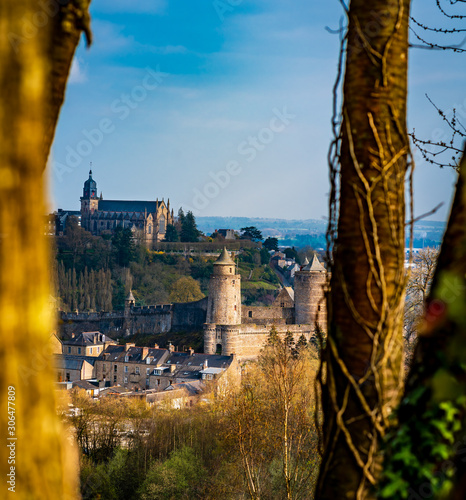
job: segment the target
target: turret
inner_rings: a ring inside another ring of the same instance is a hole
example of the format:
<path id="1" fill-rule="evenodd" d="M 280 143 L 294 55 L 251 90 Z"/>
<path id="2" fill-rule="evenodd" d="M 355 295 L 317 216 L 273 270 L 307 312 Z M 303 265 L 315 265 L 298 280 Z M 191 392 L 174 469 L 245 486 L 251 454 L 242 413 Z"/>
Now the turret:
<path id="1" fill-rule="evenodd" d="M 131 289 L 128 295 L 125 300 L 125 316 L 129 316 L 131 309 L 135 304 L 135 299 Z"/>
<path id="2" fill-rule="evenodd" d="M 322 329 L 326 330 L 326 312 L 325 291 L 327 284 L 327 271 L 319 261 L 315 254 L 311 263 L 305 261 L 300 271 L 295 272 L 294 283 L 295 319 L 296 324 L 309 324 L 314 326 L 316 322 L 320 325 Z"/>
<path id="3" fill-rule="evenodd" d="M 225 247 L 220 256 L 214 264 L 214 269 L 209 284 L 209 294 L 208 298 L 206 323 L 212 323 L 222 325 L 237 325 L 241 323 L 241 290 L 240 275 L 236 273 L 236 267 L 234 262 Z"/>

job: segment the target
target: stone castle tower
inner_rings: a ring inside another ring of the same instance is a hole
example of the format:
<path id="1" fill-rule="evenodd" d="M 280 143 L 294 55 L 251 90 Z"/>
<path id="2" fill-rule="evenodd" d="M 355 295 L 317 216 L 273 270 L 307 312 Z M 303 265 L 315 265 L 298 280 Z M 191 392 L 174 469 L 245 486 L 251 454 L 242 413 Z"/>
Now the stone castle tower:
<path id="1" fill-rule="evenodd" d="M 235 352 L 235 339 L 239 332 L 238 328 L 241 323 L 241 276 L 236 273 L 236 267 L 234 262 L 225 248 L 224 248 L 219 258 L 214 264 L 214 270 L 209 283 L 209 290 L 204 337 L 205 344 L 204 349 L 206 353 L 214 353 L 219 350 L 223 353 L 231 353 Z"/>
<path id="2" fill-rule="evenodd" d="M 325 292 L 327 284 L 327 274 L 326 270 L 318 260 L 315 254 L 311 263 L 305 262 L 303 268 L 295 273 L 294 288 L 295 310 L 295 324 L 308 324 L 313 325 L 317 322 L 323 330 L 327 331 L 327 317 L 325 296 Z"/>
<path id="3" fill-rule="evenodd" d="M 222 325 L 236 325 L 241 324 L 241 278 L 239 274 L 236 274 L 236 266 L 225 247 L 220 256 L 214 264 L 214 270 L 209 283 L 209 292 L 207 310 L 206 322 Z"/>

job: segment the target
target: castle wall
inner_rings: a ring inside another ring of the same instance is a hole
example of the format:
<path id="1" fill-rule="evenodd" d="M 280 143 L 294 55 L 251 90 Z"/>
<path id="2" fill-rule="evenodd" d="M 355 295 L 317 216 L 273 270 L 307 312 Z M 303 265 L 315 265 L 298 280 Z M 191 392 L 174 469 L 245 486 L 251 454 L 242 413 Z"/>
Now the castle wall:
<path id="1" fill-rule="evenodd" d="M 125 312 L 101 313 L 59 313 L 59 331 L 61 336 L 67 338 L 71 337 L 71 333 L 80 333 L 90 331 L 99 331 L 111 337 L 118 337 L 140 333 L 145 334 L 164 333 L 179 330 L 201 330 L 206 319 L 207 297 L 199 301 L 180 304 L 168 304 L 127 308 Z"/>
<path id="2" fill-rule="evenodd" d="M 186 303 L 176 303 L 172 305 L 172 309 L 173 313 L 172 318 L 172 330 L 201 330 L 206 320 L 208 298 L 204 298 L 198 301 Z"/>
<path id="3" fill-rule="evenodd" d="M 259 325 L 255 324 L 241 325 L 219 325 L 207 324 L 204 331 L 205 347 L 204 353 L 213 354 L 217 351 L 217 346 L 221 346 L 221 355 L 237 355 L 239 361 L 243 361 L 257 358 L 268 339 L 272 325 Z M 274 325 L 277 332 L 280 337 L 284 338 L 287 332 L 291 332 L 296 343 L 303 334 L 308 342 L 314 334 L 314 328 L 310 325 L 286 325 Z"/>
<path id="4" fill-rule="evenodd" d="M 248 306 L 242 305 L 242 317 L 241 324 L 248 324 L 252 323 L 257 324 L 271 324 L 272 322 L 275 324 L 294 324 L 294 307 L 285 307 L 271 306 L 267 307 L 255 306 Z"/>

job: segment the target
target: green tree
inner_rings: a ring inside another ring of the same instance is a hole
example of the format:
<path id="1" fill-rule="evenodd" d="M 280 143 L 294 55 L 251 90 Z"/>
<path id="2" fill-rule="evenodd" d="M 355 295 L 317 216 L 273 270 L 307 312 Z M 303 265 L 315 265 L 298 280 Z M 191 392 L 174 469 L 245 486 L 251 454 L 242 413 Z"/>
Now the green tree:
<path id="1" fill-rule="evenodd" d="M 263 243 L 263 247 L 264 247 L 268 250 L 273 250 L 278 251 L 278 239 L 274 237 L 267 237 Z"/>
<path id="2" fill-rule="evenodd" d="M 179 302 L 179 303 L 196 301 L 201 299 L 205 296 L 201 291 L 199 283 L 191 277 L 187 276 L 178 279 L 172 286 L 169 298 L 171 302 Z"/>
<path id="3" fill-rule="evenodd" d="M 185 446 L 180 449 L 173 451 L 168 459 L 163 462 L 156 462 L 152 465 L 140 490 L 140 496 L 141 500 L 162 500 L 181 499 L 202 498 L 201 494 L 204 490 L 207 473 L 199 459 L 192 448 Z"/>
<path id="4" fill-rule="evenodd" d="M 192 211 L 188 211 L 182 223 L 181 227 L 180 240 L 183 242 L 197 242 L 201 233 L 197 228 L 197 226 L 194 215 L 193 215 Z"/>
<path id="5" fill-rule="evenodd" d="M 259 230 L 254 226 L 249 226 L 240 229 L 241 233 L 241 238 L 246 239 L 248 239 L 252 241 L 262 241 L 263 237 L 261 231 Z"/>
<path id="6" fill-rule="evenodd" d="M 178 231 L 175 225 L 169 224 L 167 224 L 165 236 L 164 241 L 169 242 L 175 242 L 179 241 L 179 236 Z"/>
<path id="7" fill-rule="evenodd" d="M 136 247 L 134 242 L 133 235 L 131 229 L 118 226 L 115 230 L 112 239 L 112 243 L 114 250 L 115 258 L 118 265 L 122 267 L 126 267 L 135 259 L 136 251 Z"/>

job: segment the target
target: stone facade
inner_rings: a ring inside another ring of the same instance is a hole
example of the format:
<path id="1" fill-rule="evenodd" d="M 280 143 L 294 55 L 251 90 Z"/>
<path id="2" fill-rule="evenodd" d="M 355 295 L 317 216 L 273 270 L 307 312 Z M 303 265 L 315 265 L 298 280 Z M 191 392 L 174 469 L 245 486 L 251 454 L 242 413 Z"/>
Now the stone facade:
<path id="1" fill-rule="evenodd" d="M 81 226 L 94 235 L 113 233 L 116 227 L 130 228 L 149 248 L 156 242 L 161 241 L 165 236 L 167 224 L 174 224 L 173 208 L 171 211 L 169 199 L 166 205 L 164 201 L 144 201 L 106 200 L 97 196 L 97 183 L 92 177 L 92 171 L 90 171 L 88 180 L 84 183 L 83 194 L 81 198 Z"/>

